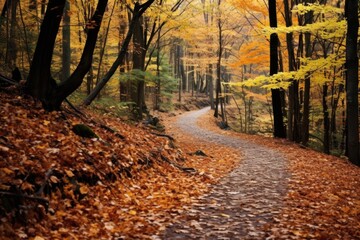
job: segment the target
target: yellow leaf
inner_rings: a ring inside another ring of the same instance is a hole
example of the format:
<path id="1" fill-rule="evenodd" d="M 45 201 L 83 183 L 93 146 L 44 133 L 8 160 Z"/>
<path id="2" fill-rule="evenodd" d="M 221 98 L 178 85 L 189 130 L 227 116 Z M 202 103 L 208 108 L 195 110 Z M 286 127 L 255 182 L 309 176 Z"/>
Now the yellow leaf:
<path id="1" fill-rule="evenodd" d="M 135 210 L 131 210 L 130 209 L 129 214 L 134 215 L 138 214 L 137 213 Z"/>

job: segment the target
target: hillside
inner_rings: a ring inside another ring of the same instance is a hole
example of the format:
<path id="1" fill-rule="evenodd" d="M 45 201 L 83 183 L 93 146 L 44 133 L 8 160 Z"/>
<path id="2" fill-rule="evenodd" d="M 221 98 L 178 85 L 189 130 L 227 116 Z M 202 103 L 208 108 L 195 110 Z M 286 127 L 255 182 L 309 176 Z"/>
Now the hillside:
<path id="1" fill-rule="evenodd" d="M 53 239 L 76 238 L 80 236 L 86 239 L 93 238 L 109 238 L 109 236 L 142 238 L 145 231 L 148 237 L 157 233 L 164 223 L 171 221 L 173 212 L 178 212 L 191 203 L 192 198 L 204 192 L 209 184 L 231 169 L 222 165 L 220 170 L 214 168 L 214 157 L 193 155 L 197 149 L 193 146 L 187 147 L 185 152 L 179 147 L 179 143 L 171 137 L 157 132 L 142 124 L 132 125 L 126 124 L 120 119 L 106 117 L 89 112 L 83 115 L 66 106 L 63 111 L 49 113 L 42 110 L 41 105 L 29 97 L 20 94 L 18 89 L 12 87 L 0 92 L 0 170 L 0 186 L 1 216 L 0 235 L 7 239 L 24 239 L 43 236 Z M 98 138 L 87 138 L 76 135 L 73 130 L 75 124 L 85 124 L 94 131 Z"/>

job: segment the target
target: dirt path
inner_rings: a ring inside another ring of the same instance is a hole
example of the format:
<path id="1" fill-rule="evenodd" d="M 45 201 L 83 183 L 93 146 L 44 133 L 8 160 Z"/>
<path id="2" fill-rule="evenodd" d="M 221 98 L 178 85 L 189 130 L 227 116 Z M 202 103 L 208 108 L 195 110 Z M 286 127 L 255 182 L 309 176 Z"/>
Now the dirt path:
<path id="1" fill-rule="evenodd" d="M 165 230 L 162 238 L 167 239 L 244 239 L 264 238 L 270 235 L 268 229 L 271 224 L 280 212 L 283 198 L 286 194 L 289 175 L 286 171 L 286 159 L 274 150 L 266 148 L 242 139 L 234 137 L 222 135 L 218 133 L 201 128 L 201 123 L 197 123 L 198 118 L 207 113 L 210 109 L 208 108 L 182 115 L 177 121 L 176 126 L 186 133 L 196 136 L 200 140 L 220 144 L 237 149 L 241 152 L 242 158 L 241 165 L 225 177 L 216 185 L 211 190 L 208 194 L 200 198 L 186 214 L 180 217 L 177 222 Z"/>

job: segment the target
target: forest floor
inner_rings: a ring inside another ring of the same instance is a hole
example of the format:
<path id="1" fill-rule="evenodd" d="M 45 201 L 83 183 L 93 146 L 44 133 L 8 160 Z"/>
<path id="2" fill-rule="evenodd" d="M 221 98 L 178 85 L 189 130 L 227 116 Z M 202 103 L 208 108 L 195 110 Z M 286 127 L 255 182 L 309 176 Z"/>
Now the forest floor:
<path id="1" fill-rule="evenodd" d="M 169 239 L 302 239 L 360 239 L 360 195 L 358 189 L 360 185 L 360 169 L 343 159 L 321 153 L 285 140 L 261 136 L 249 135 L 234 132 L 230 130 L 221 130 L 209 110 L 205 109 L 186 114 L 166 122 L 167 129 L 177 135 L 185 145 L 209 142 L 225 149 L 230 149 L 240 157 L 239 165 L 216 184 L 211 187 L 209 192 L 200 198 L 187 213 L 179 217 L 179 222 L 168 228 L 163 236 Z"/>
<path id="2" fill-rule="evenodd" d="M 86 112 L 85 117 L 68 108 L 61 112 L 47 113 L 42 110 L 40 105 L 29 98 L 18 95 L 17 90 L 0 91 L 0 212 L 1 216 L 0 235 L 2 239 L 199 239 L 231 239 L 235 238 L 268 239 L 360 239 L 360 169 L 345 160 L 313 151 L 283 140 L 241 134 L 230 131 L 220 130 L 210 112 L 206 110 L 181 114 L 163 114 L 161 118 L 165 122 L 166 134 L 156 132 L 145 124 L 129 125 L 118 119 Z M 86 124 L 92 128 L 100 138 L 86 138 L 77 136 L 73 131 L 74 125 L 79 123 Z"/>

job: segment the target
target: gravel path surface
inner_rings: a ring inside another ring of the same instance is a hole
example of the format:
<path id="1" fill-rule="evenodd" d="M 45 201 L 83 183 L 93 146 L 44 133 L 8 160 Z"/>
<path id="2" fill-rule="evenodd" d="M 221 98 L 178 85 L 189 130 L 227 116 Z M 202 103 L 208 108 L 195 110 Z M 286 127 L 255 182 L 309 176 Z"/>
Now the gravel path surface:
<path id="1" fill-rule="evenodd" d="M 175 125 L 180 128 L 185 132 L 198 137 L 202 141 L 206 141 L 224 145 L 238 149 L 241 153 L 242 159 L 239 167 L 232 171 L 228 176 L 223 178 L 219 183 L 212 188 L 208 194 L 200 198 L 186 214 L 180 217 L 176 223 L 168 227 L 161 238 L 166 239 L 264 239 L 269 237 L 269 229 L 270 225 L 273 221 L 277 221 L 276 216 L 280 213 L 283 198 L 286 194 L 289 175 L 286 171 L 286 159 L 274 150 L 261 146 L 239 138 L 222 135 L 218 133 L 207 130 L 196 124 L 198 118 L 209 111 L 209 107 L 181 116 Z"/>

